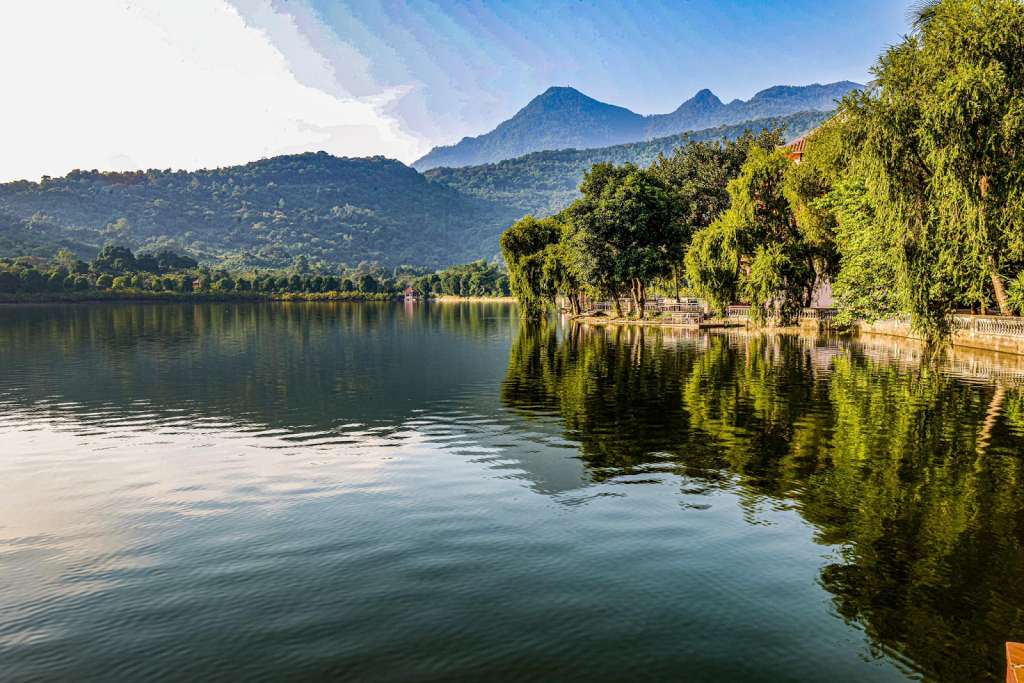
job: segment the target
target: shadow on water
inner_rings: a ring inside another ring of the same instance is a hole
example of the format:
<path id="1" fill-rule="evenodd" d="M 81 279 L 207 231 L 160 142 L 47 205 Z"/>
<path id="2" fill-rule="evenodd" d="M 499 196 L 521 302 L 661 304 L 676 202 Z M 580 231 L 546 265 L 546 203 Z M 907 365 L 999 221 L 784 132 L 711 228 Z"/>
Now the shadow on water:
<path id="1" fill-rule="evenodd" d="M 558 414 L 566 437 L 579 443 L 579 452 L 595 479 L 628 478 L 670 471 L 681 476 L 689 494 L 726 487 L 739 490 L 750 521 L 756 523 L 760 509 L 793 508 L 816 529 L 816 541 L 841 548 L 840 558 L 824 567 L 819 578 L 842 618 L 864 629 L 874 647 L 907 661 L 927 676 L 946 681 L 996 680 L 1003 666 L 1003 640 L 1024 639 L 1024 507 L 1020 486 L 1024 473 L 1024 396 L 1019 389 L 1024 374 L 966 372 L 963 361 L 943 364 L 893 340 L 865 343 L 790 335 L 672 333 L 658 329 L 522 326 L 512 347 L 501 396 L 505 404 L 529 420 L 541 415 Z"/>

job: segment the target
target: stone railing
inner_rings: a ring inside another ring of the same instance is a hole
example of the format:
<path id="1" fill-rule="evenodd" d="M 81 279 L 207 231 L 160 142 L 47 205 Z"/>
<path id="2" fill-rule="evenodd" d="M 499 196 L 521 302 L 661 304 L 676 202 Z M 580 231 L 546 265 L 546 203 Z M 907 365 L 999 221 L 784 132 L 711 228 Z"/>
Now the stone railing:
<path id="1" fill-rule="evenodd" d="M 952 317 L 952 328 L 954 332 L 964 332 L 970 334 L 987 335 L 1024 338 L 1024 318 L 1004 316 L 983 316 L 958 314 Z"/>
<path id="2" fill-rule="evenodd" d="M 837 314 L 837 310 L 833 308 L 806 308 L 801 311 L 800 316 L 800 320 L 808 320 L 824 322 L 830 322 L 834 320 Z"/>
<path id="3" fill-rule="evenodd" d="M 676 324 L 682 324 L 697 325 L 704 321 L 705 316 L 702 310 L 696 311 L 660 311 L 659 320 L 666 320 Z"/>

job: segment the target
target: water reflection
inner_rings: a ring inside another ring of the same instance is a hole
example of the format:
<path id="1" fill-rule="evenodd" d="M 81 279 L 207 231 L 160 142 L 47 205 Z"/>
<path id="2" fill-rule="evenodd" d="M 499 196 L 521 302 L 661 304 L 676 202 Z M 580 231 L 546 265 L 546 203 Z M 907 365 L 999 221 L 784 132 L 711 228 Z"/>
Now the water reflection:
<path id="1" fill-rule="evenodd" d="M 141 679 L 178 671 L 182 677 L 246 676 L 373 679 L 534 677 L 618 681 L 639 665 L 653 678 L 784 680 L 892 680 L 915 676 L 952 681 L 997 679 L 1003 639 L 1023 639 L 1024 501 L 1018 495 L 1024 434 L 1024 362 L 961 353 L 936 366 L 914 346 L 891 340 L 850 342 L 833 338 L 570 326 L 520 326 L 514 309 L 498 305 L 278 304 L 128 305 L 0 307 L 0 661 L 12 679 Z"/>
<path id="2" fill-rule="evenodd" d="M 1023 373 L 995 365 L 989 374 L 980 370 L 986 364 L 960 356 L 943 364 L 924 362 L 915 346 L 886 340 L 863 343 L 788 335 L 702 335 L 645 329 L 522 327 L 513 345 L 501 398 L 523 415 L 557 413 L 568 438 L 580 443 L 580 454 L 598 479 L 669 470 L 682 476 L 689 492 L 737 486 L 753 524 L 765 508 L 792 507 L 814 525 L 819 543 L 841 548 L 841 559 L 824 567 L 819 578 L 843 618 L 864 628 L 875 648 L 892 652 L 939 681 L 995 680 L 1002 664 L 1002 641 L 1024 637 L 1024 550 L 1024 504 L 1019 487 L 1024 475 L 1024 400 L 1018 387 Z"/>

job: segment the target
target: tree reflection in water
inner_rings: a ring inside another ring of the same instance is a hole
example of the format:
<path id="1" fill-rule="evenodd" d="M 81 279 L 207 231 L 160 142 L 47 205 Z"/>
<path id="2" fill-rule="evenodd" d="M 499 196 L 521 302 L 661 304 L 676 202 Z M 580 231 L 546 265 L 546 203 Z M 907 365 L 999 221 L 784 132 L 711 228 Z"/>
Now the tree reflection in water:
<path id="1" fill-rule="evenodd" d="M 923 362 L 912 347 L 779 335 L 673 333 L 655 328 L 598 328 L 550 325 L 521 327 L 512 348 L 501 396 L 506 405 L 527 417 L 556 413 L 596 479 L 667 470 L 683 476 L 686 486 L 727 487 L 737 490 L 752 522 L 761 506 L 793 506 L 815 529 L 818 542 L 840 548 L 841 561 L 824 566 L 820 578 L 841 618 L 862 626 L 875 646 L 907 659 L 938 680 L 966 681 L 990 678 L 1002 667 L 1003 640 L 1024 639 L 1024 498 L 1020 493 L 1024 447 L 1024 399 L 1013 374 L 980 382 L 963 380 L 963 364 Z"/>

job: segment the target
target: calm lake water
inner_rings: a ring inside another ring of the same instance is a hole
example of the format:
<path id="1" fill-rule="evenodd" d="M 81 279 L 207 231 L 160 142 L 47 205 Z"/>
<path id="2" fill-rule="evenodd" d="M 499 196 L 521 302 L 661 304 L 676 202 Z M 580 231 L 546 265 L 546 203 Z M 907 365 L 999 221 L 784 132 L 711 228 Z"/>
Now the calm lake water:
<path id="1" fill-rule="evenodd" d="M 651 329 L 522 328 L 511 305 L 159 304 L 0 308 L 0 679 L 9 680 L 495 680 L 879 681 L 917 679 L 952 681 L 1000 680 L 1004 639 L 1024 639 L 1024 405 L 1019 374 L 976 363 L 923 363 L 913 347 L 800 336 L 711 335 Z"/>

